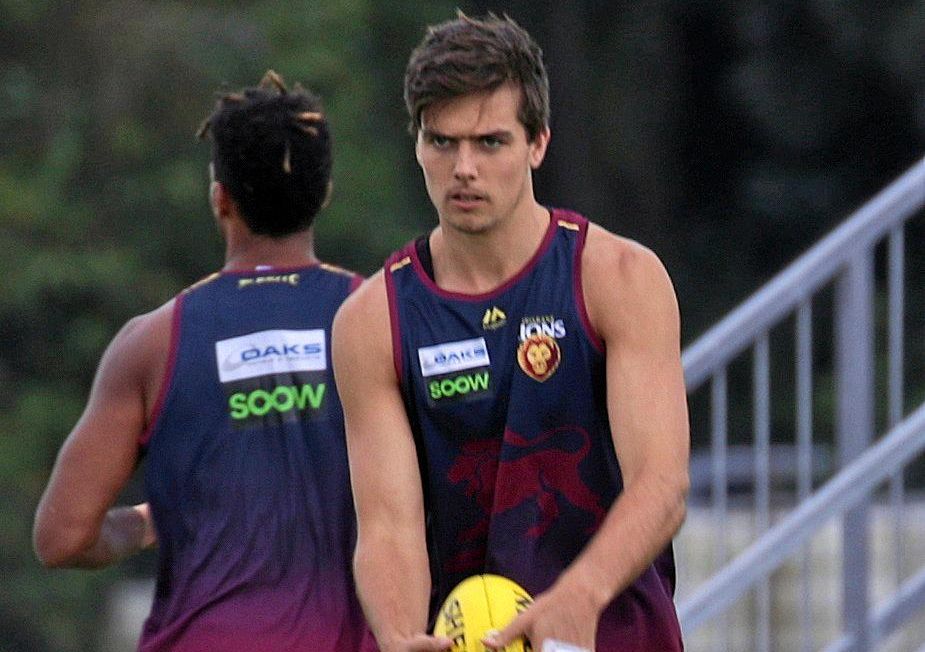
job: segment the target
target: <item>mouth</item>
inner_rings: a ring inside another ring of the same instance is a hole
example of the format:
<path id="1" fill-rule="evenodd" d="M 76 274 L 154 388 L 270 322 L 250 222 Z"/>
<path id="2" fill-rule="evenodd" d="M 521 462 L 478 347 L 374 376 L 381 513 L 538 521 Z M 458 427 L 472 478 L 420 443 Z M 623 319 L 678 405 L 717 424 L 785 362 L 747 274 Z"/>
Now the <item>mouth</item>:
<path id="1" fill-rule="evenodd" d="M 472 209 L 486 201 L 486 197 L 481 194 L 466 190 L 458 190 L 448 193 L 448 198 L 451 204 L 463 210 Z"/>

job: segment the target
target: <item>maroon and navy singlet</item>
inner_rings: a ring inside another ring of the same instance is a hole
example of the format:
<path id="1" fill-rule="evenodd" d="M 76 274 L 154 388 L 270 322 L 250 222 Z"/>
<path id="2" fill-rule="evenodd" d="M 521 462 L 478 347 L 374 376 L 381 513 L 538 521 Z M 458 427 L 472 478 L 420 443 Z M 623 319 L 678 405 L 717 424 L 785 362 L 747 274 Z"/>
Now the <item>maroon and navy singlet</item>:
<path id="1" fill-rule="evenodd" d="M 623 486 L 607 415 L 604 345 L 589 323 L 582 292 L 580 263 L 589 222 L 575 213 L 553 209 L 549 228 L 537 252 L 520 273 L 495 291 L 475 296 L 439 289 L 428 270 L 426 239 L 416 241 L 391 256 L 385 266 L 395 363 L 418 452 L 426 508 L 432 580 L 431 618 L 450 590 L 467 575 L 493 572 L 513 579 L 534 595 L 546 590 L 580 552 L 598 528 Z M 670 544 L 651 566 L 602 612 L 597 635 L 597 652 L 677 651 L 683 648 L 674 603 L 674 562 Z"/>
<path id="2" fill-rule="evenodd" d="M 355 518 L 350 490 L 343 420 L 330 362 L 330 327 L 337 308 L 358 284 L 359 277 L 325 264 L 310 267 L 215 274 L 179 295 L 175 303 L 170 361 L 151 430 L 141 440 L 145 457 L 145 484 L 158 536 L 159 566 L 153 609 L 142 630 L 141 652 L 224 652 L 366 651 L 377 649 L 363 619 L 352 582 L 351 561 L 355 538 Z"/>

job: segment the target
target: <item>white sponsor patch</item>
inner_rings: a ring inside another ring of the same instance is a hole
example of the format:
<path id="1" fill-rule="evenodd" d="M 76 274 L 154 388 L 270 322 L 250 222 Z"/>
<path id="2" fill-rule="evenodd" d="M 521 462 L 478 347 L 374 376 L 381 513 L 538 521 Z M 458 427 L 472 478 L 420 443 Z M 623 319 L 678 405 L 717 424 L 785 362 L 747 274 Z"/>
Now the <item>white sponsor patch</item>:
<path id="1" fill-rule="evenodd" d="M 426 377 L 473 368 L 489 366 L 489 356 L 484 337 L 472 339 L 445 343 L 418 349 L 418 354 L 422 375 Z"/>
<path id="2" fill-rule="evenodd" d="M 219 378 L 221 382 L 226 382 L 261 376 L 288 372 L 325 370 L 327 366 L 326 343 L 326 335 L 323 329 L 311 330 L 267 330 L 216 342 L 215 347 Z"/>

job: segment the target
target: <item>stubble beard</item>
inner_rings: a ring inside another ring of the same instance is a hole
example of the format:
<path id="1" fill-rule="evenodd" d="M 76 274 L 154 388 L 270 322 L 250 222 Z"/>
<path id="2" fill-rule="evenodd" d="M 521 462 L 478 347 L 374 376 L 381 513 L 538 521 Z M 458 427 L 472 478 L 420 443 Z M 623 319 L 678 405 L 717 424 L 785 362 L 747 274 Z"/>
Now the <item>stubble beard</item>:
<path id="1" fill-rule="evenodd" d="M 447 207 L 440 220 L 442 227 L 463 235 L 474 236 L 479 236 L 487 234 L 494 230 L 499 221 L 490 207 L 486 206 L 482 209 L 469 212 L 455 210 L 451 207 Z"/>

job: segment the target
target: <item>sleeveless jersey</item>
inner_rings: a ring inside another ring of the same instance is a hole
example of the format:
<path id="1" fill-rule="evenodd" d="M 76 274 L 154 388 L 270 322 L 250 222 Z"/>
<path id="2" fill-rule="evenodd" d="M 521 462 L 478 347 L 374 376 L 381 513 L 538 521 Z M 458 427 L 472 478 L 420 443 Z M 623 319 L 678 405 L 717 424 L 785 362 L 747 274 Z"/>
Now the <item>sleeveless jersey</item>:
<path id="1" fill-rule="evenodd" d="M 431 618 L 452 587 L 464 578 L 477 573 L 496 573 L 513 579 L 534 596 L 547 589 L 580 552 L 598 528 L 623 486 L 607 415 L 604 345 L 589 323 L 582 294 L 580 261 L 589 222 L 577 214 L 555 209 L 541 247 L 520 273 L 496 290 L 479 296 L 442 291 L 426 272 L 414 242 L 391 256 L 385 266 L 395 364 L 418 452 L 426 508 L 432 580 Z M 682 649 L 680 630 L 673 602 L 674 563 L 670 544 L 657 560 L 602 612 L 597 637 L 597 652 L 670 651 Z"/>
<path id="2" fill-rule="evenodd" d="M 171 356 L 153 424 L 141 441 L 145 458 L 145 484 L 159 540 L 159 566 L 153 609 L 143 628 L 140 647 L 143 652 L 264 651 L 270 652 L 375 650 L 352 584 L 351 562 L 355 536 L 355 517 L 351 498 L 342 413 L 330 363 L 330 327 L 336 310 L 361 278 L 322 263 L 304 268 L 215 274 L 177 296 L 174 309 Z"/>

